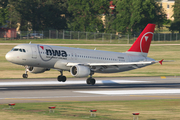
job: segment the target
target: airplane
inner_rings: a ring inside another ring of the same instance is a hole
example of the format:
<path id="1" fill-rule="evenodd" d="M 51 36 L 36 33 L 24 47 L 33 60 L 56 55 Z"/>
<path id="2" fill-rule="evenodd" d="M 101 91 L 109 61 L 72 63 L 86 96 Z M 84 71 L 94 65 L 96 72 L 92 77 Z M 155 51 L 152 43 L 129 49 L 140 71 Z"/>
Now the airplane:
<path id="1" fill-rule="evenodd" d="M 37 44 L 21 44 L 16 46 L 10 51 L 5 55 L 6 60 L 17 65 L 21 65 L 25 67 L 25 74 L 23 74 L 23 78 L 28 78 L 28 72 L 35 73 L 42 73 L 51 69 L 59 70 L 60 74 L 56 79 L 60 82 L 65 82 L 67 77 L 63 75 L 63 71 L 69 71 L 73 77 L 86 77 L 90 76 L 86 81 L 87 84 L 94 85 L 97 81 L 91 76 L 95 73 L 114 73 L 126 71 L 144 67 L 158 62 L 162 65 L 163 60 L 159 61 L 155 61 L 154 59 L 147 57 L 155 27 L 155 24 L 149 23 L 142 32 L 137 39 L 130 48 L 129 50 L 123 53 L 117 52 L 104 51 L 96 50 L 85 49 L 56 46 Z"/>

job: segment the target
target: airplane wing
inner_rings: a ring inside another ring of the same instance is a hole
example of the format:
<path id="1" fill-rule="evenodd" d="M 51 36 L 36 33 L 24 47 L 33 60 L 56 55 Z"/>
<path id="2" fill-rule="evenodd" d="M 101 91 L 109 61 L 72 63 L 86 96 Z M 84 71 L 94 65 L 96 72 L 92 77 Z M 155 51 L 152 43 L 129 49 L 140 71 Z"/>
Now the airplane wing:
<path id="1" fill-rule="evenodd" d="M 83 65 L 88 66 L 117 66 L 132 65 L 147 65 L 157 63 L 160 61 L 141 61 L 139 62 L 129 62 L 115 63 L 82 63 L 84 64 L 80 63 L 68 63 L 67 66 Z"/>
<path id="2" fill-rule="evenodd" d="M 72 62 L 68 63 L 67 62 L 67 66 L 83 65 L 88 66 L 120 66 L 131 65 L 129 66 L 134 65 L 148 65 L 156 63 L 160 63 L 162 66 L 162 62 L 174 62 L 172 60 L 168 61 L 164 61 L 164 59 L 163 59 L 159 61 L 147 61 L 133 62 L 128 62 L 114 63 L 70 63 Z"/>

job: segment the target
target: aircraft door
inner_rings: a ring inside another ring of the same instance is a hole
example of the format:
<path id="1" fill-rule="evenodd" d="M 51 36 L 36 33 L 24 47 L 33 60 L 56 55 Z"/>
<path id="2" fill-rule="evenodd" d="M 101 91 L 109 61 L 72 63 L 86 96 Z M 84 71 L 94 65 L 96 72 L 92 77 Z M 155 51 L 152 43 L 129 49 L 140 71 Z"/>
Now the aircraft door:
<path id="1" fill-rule="evenodd" d="M 77 54 L 75 52 L 74 57 L 76 61 L 77 59 Z"/>
<path id="2" fill-rule="evenodd" d="M 75 53 L 71 53 L 71 60 L 77 60 L 77 55 Z"/>
<path id="3" fill-rule="evenodd" d="M 71 60 L 74 60 L 74 55 L 75 54 L 71 53 Z"/>
<path id="4" fill-rule="evenodd" d="M 32 52 L 32 58 L 36 59 L 37 57 L 37 50 L 35 46 L 31 46 Z"/>

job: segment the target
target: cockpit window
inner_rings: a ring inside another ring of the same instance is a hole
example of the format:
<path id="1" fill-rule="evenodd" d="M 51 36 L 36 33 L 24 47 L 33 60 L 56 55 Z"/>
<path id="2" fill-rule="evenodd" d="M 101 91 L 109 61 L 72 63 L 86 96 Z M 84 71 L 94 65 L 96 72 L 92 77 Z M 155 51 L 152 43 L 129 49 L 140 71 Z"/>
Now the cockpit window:
<path id="1" fill-rule="evenodd" d="M 26 52 L 26 50 L 24 49 L 19 49 L 21 48 L 17 49 L 19 48 L 14 48 L 10 51 L 15 51 Z"/>
<path id="2" fill-rule="evenodd" d="M 14 50 L 13 48 L 13 51 L 17 51 L 19 50 L 15 48 Z"/>

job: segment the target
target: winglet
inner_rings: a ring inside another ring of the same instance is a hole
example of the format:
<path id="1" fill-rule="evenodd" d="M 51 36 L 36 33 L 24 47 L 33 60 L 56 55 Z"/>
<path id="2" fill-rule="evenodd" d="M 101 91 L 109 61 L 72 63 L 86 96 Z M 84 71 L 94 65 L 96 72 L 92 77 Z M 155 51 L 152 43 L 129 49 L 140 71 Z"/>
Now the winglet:
<path id="1" fill-rule="evenodd" d="M 163 59 L 158 62 L 162 65 L 162 63 L 164 59 Z"/>

